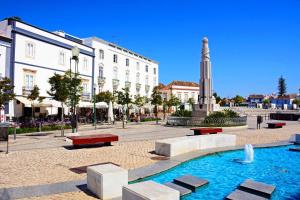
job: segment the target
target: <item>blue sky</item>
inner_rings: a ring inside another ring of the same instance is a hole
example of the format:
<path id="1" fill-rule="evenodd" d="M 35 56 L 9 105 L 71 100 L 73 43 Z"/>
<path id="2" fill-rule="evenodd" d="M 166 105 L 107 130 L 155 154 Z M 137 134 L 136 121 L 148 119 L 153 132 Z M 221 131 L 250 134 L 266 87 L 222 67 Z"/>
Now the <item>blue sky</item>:
<path id="1" fill-rule="evenodd" d="M 83 1 L 33 0 L 24 1 L 19 0 L 9 1 L 0 0 L 1 4 L 0 19 L 10 16 L 20 16 L 24 21 L 48 30 L 62 30 L 79 37 L 97 36 L 101 38 L 118 44 L 160 62 L 160 82 L 167 84 L 173 80 L 181 80 L 198 82 L 201 46 L 202 37 L 207 36 L 209 40 L 213 73 L 214 90 L 224 97 L 232 96 L 237 94 L 246 95 L 252 93 L 268 93 L 277 92 L 277 81 L 281 74 L 286 78 L 288 92 L 296 93 L 300 87 L 300 0 L 218 0 L 194 1 L 190 0 L 172 1 L 163 0 L 117 1 L 95 1 L 87 0 Z"/>

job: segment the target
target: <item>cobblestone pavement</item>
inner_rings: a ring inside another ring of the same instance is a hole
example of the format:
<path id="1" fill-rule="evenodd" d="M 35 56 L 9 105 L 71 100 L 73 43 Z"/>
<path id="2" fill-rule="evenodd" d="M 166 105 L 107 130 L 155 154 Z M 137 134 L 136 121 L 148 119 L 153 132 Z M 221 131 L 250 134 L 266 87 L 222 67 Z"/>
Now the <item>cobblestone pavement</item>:
<path id="1" fill-rule="evenodd" d="M 112 162 L 119 165 L 124 168 L 131 169 L 140 167 L 151 164 L 163 158 L 151 153 L 154 149 L 155 140 L 161 138 L 176 137 L 185 135 L 192 132 L 188 128 L 178 127 L 167 127 L 153 123 L 147 123 L 143 124 L 135 124 L 129 125 L 124 130 L 119 123 L 116 127 L 100 127 L 96 130 L 90 130 L 82 131 L 81 134 L 112 133 L 120 136 L 120 142 L 115 143 L 111 146 L 95 147 L 75 149 L 70 149 L 62 137 L 55 137 L 55 133 L 45 136 L 18 136 L 16 142 L 11 139 L 10 147 L 11 151 L 8 155 L 0 151 L 0 188 L 4 188 L 54 183 L 85 178 L 84 166 L 108 162 Z M 247 143 L 257 144 L 264 143 L 269 143 L 278 141 L 287 140 L 295 133 L 300 133 L 300 126 L 299 122 L 288 122 L 287 126 L 281 129 L 269 129 L 263 128 L 256 131 L 254 119 L 249 119 L 249 127 L 245 129 L 225 129 L 223 132 L 237 135 L 237 144 L 240 145 Z M 91 199 L 94 197 L 82 192 L 73 192 L 43 197 L 38 197 L 42 199 Z M 0 143 L 0 149 L 5 149 L 5 143 Z"/>

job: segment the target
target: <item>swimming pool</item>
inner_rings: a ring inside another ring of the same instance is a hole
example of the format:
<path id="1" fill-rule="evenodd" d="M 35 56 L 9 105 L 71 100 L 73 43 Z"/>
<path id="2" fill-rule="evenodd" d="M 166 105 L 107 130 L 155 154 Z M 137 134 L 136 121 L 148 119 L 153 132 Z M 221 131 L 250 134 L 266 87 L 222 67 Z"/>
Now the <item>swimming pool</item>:
<path id="1" fill-rule="evenodd" d="M 246 179 L 250 179 L 263 182 L 269 184 L 276 185 L 276 189 L 271 200 L 283 200 L 281 199 L 293 200 L 300 199 L 300 152 L 294 152 L 287 150 L 290 148 L 295 146 L 281 146 L 283 147 L 263 148 L 258 148 L 254 150 L 255 153 L 254 162 L 247 164 L 241 164 L 233 161 L 236 159 L 244 159 L 244 151 L 242 150 L 224 152 L 202 157 L 189 161 L 163 173 L 148 178 L 145 180 L 152 180 L 156 182 L 163 183 L 170 182 L 175 178 L 184 175 L 189 174 L 203 178 L 209 181 L 208 185 L 201 188 L 197 189 L 195 193 L 190 194 L 182 198 L 183 200 L 218 199 L 222 199 L 230 193 L 241 183 Z"/>

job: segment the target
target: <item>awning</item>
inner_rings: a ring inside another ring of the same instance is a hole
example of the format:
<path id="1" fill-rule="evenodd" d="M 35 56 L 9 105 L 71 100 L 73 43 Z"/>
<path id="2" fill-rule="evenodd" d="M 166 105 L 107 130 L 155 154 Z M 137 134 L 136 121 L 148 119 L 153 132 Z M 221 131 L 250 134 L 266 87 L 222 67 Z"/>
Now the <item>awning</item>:
<path id="1" fill-rule="evenodd" d="M 93 108 L 94 106 L 94 104 L 90 102 L 88 102 L 80 101 L 78 106 L 81 108 Z M 96 104 L 96 108 L 108 108 L 108 106 L 106 102 L 97 102 Z"/>
<path id="2" fill-rule="evenodd" d="M 35 107 L 61 107 L 61 103 L 55 100 L 51 99 L 45 99 L 41 102 L 40 102 L 37 100 L 33 101 L 34 108 Z M 18 96 L 14 98 L 24 104 L 25 107 L 31 107 L 32 102 L 28 99 L 26 97 L 22 97 Z M 64 106 L 65 108 L 65 105 Z"/>
<path id="3" fill-rule="evenodd" d="M 24 104 L 25 107 L 31 107 L 31 103 L 33 103 L 25 97 L 18 96 L 14 98 Z"/>

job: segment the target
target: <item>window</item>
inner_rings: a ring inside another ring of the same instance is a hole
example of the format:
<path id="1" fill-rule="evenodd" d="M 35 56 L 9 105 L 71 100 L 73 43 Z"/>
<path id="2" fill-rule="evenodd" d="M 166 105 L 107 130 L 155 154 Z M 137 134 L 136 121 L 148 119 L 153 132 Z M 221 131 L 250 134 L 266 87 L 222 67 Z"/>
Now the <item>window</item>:
<path id="1" fill-rule="evenodd" d="M 191 92 L 193 93 L 191 95 L 194 100 L 195 98 L 195 92 Z"/>
<path id="2" fill-rule="evenodd" d="M 140 73 L 138 73 L 140 72 L 136 73 L 136 83 L 139 83 L 140 81 Z"/>
<path id="3" fill-rule="evenodd" d="M 88 70 L 88 62 L 87 58 L 84 58 L 83 63 L 83 70 L 86 71 Z"/>
<path id="4" fill-rule="evenodd" d="M 65 60 L 66 56 L 64 52 L 60 52 L 59 55 L 59 64 L 61 65 L 65 65 Z"/>
<path id="5" fill-rule="evenodd" d="M 25 74 L 25 88 L 28 90 L 32 90 L 34 86 L 34 75 L 32 74 Z"/>
<path id="6" fill-rule="evenodd" d="M 153 86 L 155 87 L 157 84 L 156 77 L 153 77 Z"/>
<path id="7" fill-rule="evenodd" d="M 116 63 L 118 62 L 118 58 L 116 54 L 114 54 L 113 57 L 113 62 Z"/>
<path id="8" fill-rule="evenodd" d="M 157 72 L 155 67 L 154 69 L 153 67 L 153 72 L 155 76 Z"/>
<path id="9" fill-rule="evenodd" d="M 87 82 L 83 82 L 82 85 L 83 89 L 83 93 L 86 94 L 88 93 L 88 83 Z"/>
<path id="10" fill-rule="evenodd" d="M 99 76 L 102 80 L 104 76 L 103 75 L 103 66 L 100 66 L 99 69 Z"/>
<path id="11" fill-rule="evenodd" d="M 129 82 L 129 76 L 130 72 L 131 71 L 127 70 L 126 71 L 125 81 Z"/>
<path id="12" fill-rule="evenodd" d="M 150 76 L 146 75 L 145 80 L 145 85 L 148 85 L 149 81 L 149 77 Z"/>
<path id="13" fill-rule="evenodd" d="M 102 60 L 104 59 L 104 50 L 100 49 L 99 52 L 99 59 Z"/>
<path id="14" fill-rule="evenodd" d="M 114 79 L 118 79 L 118 69 L 119 68 L 115 67 L 113 69 L 113 77 Z"/>
<path id="15" fill-rule="evenodd" d="M 138 61 L 136 64 L 136 70 L 139 71 L 140 69 L 140 65 Z"/>
<path id="16" fill-rule="evenodd" d="M 126 66 L 129 66 L 129 59 L 127 57 L 126 62 Z"/>
<path id="17" fill-rule="evenodd" d="M 188 100 L 188 93 L 185 93 L 184 96 L 184 101 L 187 102 Z"/>
<path id="18" fill-rule="evenodd" d="M 177 93 L 179 94 L 177 96 L 180 101 L 181 101 L 181 93 Z"/>
<path id="19" fill-rule="evenodd" d="M 148 72 L 148 65 L 145 66 L 145 71 Z"/>
<path id="20" fill-rule="evenodd" d="M 29 42 L 27 43 L 26 44 L 26 49 L 25 47 L 26 51 L 26 56 L 29 57 L 34 58 L 35 54 L 35 45 L 33 43 Z"/>

